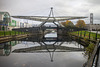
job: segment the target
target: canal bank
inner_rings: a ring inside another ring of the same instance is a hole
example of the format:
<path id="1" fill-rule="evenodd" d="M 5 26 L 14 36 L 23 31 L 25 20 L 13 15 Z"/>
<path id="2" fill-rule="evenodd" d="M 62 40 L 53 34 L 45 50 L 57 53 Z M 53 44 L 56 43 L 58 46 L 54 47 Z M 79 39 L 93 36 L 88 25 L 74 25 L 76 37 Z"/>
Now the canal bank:
<path id="1" fill-rule="evenodd" d="M 19 39 L 28 37 L 28 35 L 26 34 L 22 34 L 24 35 L 16 35 L 10 36 L 0 37 L 0 43 L 8 42 L 14 40 L 18 40 Z"/>
<path id="2" fill-rule="evenodd" d="M 50 56 L 51 62 L 52 62 L 56 63 L 53 65 L 53 64 L 51 65 L 55 66 L 55 64 L 58 64 L 59 66 L 58 62 L 55 61 L 55 58 L 52 57 L 53 53 L 55 55 L 62 54 L 62 56 L 59 57 L 63 57 L 63 54 L 64 55 L 66 56 L 62 59 L 65 61 L 68 62 L 68 64 L 66 66 L 64 62 L 64 64 L 65 66 L 63 67 L 67 66 L 71 67 L 70 63 L 71 64 L 73 64 L 72 66 L 74 65 L 76 67 L 78 66 L 81 67 L 87 62 L 87 58 L 86 60 L 87 56 L 86 58 L 84 58 L 86 50 L 86 46 L 87 48 L 90 43 L 90 40 L 86 40 L 83 38 L 72 35 L 68 36 L 69 35 L 65 36 L 57 35 L 57 33 L 55 32 L 47 33 L 47 31 L 44 35 L 40 35 L 42 36 L 41 38 L 38 34 L 34 34 L 33 36 L 30 34 L 25 34 L 13 36 L 4 37 L 4 39 L 1 38 L 1 40 L 5 40 L 5 43 L 6 42 L 13 41 L 21 41 L 20 43 L 15 45 L 15 46 L 12 47 L 12 51 L 10 48 L 11 52 L 11 55 L 8 56 L 11 58 L 10 56 L 16 54 L 14 55 L 20 56 L 17 58 L 19 58 L 23 57 L 19 55 L 21 55 L 25 56 L 25 55 L 27 56 L 32 55 L 32 56 L 35 55 L 40 55 L 40 56 L 36 57 L 36 56 L 33 57 L 36 58 L 37 58 L 41 56 L 44 56 L 45 53 L 45 55 L 49 54 Z M 68 59 L 65 60 L 63 59 L 65 58 L 70 56 L 68 55 L 68 56 L 65 54 L 70 54 L 69 53 L 72 55 L 73 55 L 69 60 L 76 61 L 78 62 L 77 63 L 80 63 L 80 65 L 76 65 L 73 63 L 75 63 L 77 62 L 69 62 L 68 61 Z M 46 57 L 48 59 L 46 60 L 41 59 L 41 60 L 45 62 L 46 61 L 49 63 L 47 60 L 50 60 Z M 63 64 L 63 62 L 62 64 L 60 60 L 62 60 L 60 59 L 58 60 L 61 65 Z M 37 66 L 37 64 L 35 64 L 35 61 L 31 60 L 33 63 L 34 61 L 34 65 Z M 76 60 L 74 57 L 76 57 L 76 54 L 78 56 Z M 79 58 L 80 56 L 82 61 L 78 60 Z M 91 39 L 91 42 L 96 43 L 96 41 L 92 41 Z M 17 66 L 21 67 L 21 63 Z M 29 60 L 27 59 L 28 60 L 24 60 L 21 62 Z M 37 59 L 35 59 L 35 60 L 39 62 Z M 27 61 L 26 64 L 27 65 L 28 65 Z M 7 65 L 11 65 L 11 66 L 13 65 L 9 64 Z M 47 63 L 44 63 L 44 64 L 45 65 Z M 8 41 L 6 41 L 6 40 L 10 40 Z M 31 56 L 29 57 L 33 58 Z M 22 58 L 25 59 L 25 58 L 26 57 Z M 2 43 L 4 43 L 3 41 Z M 15 56 L 14 58 L 16 58 Z M 28 56 L 27 58 L 29 58 Z M 12 59 L 11 61 L 13 61 Z M 74 59 L 71 59 L 72 58 Z"/>
<path id="3" fill-rule="evenodd" d="M 75 33 L 73 34 L 73 33 L 70 33 L 71 37 L 79 43 L 81 43 L 83 46 L 85 46 L 85 50 L 86 52 L 85 53 L 88 56 L 88 61 L 83 66 L 83 67 L 98 67 L 98 63 L 99 63 L 99 50 L 100 50 L 100 45 L 99 44 L 100 43 L 100 38 L 99 37 L 100 37 L 100 34 L 97 34 L 97 33 L 91 33 L 95 35 L 95 38 L 92 39 L 92 38 L 90 38 L 91 34 L 90 34 L 91 32 L 89 32 L 89 38 L 85 38 L 85 36 L 82 36 L 82 32 L 79 34 L 79 32 L 78 32 L 78 36 L 77 33 L 75 34 Z M 79 36 L 80 34 L 81 36 Z M 83 34 L 84 35 L 84 34 Z M 92 36 L 93 37 L 93 36 Z M 98 37 L 97 36 L 98 36 Z M 97 39 L 98 38 L 98 39 Z"/>
<path id="4" fill-rule="evenodd" d="M 21 40 L 18 41 L 20 42 L 15 45 L 11 47 L 11 50 L 9 47 L 9 51 L 10 49 L 11 51 L 9 56 L 4 56 L 0 57 L 0 64 L 1 62 L 0 66 L 5 67 L 9 67 L 7 66 L 12 67 L 82 67 L 85 62 L 87 61 L 87 57 L 84 56 L 84 46 L 83 46 L 80 44 L 79 44 L 71 39 L 68 38 L 70 37 L 61 36 L 57 36 L 57 33 L 51 32 L 53 33 L 46 34 L 44 37 L 46 38 L 41 38 L 34 36 L 30 38 L 31 37 L 21 39 Z M 5 47 L 0 49 L 1 50 L 5 49 L 7 51 L 7 45 L 6 48 Z M 5 45 L 9 44 L 10 46 L 10 43 L 6 43 L 3 45 L 7 44 Z M 8 62 L 9 61 L 11 62 Z"/>

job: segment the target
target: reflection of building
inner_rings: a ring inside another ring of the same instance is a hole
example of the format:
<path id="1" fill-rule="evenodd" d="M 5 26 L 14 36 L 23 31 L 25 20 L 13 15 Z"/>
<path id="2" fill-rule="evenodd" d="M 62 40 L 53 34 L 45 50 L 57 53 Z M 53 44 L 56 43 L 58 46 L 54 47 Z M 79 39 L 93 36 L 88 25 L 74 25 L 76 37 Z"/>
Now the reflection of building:
<path id="1" fill-rule="evenodd" d="M 0 44 L 0 56 L 9 56 L 11 52 L 11 45 L 10 45 L 6 43 L 2 44 Z"/>
<path id="2" fill-rule="evenodd" d="M 4 49 L 0 49 L 0 56 L 3 56 L 5 54 Z"/>
<path id="3" fill-rule="evenodd" d="M 10 22 L 10 14 L 7 12 L 0 12 L 0 31 L 5 31 L 3 30 L 7 31 L 8 27 L 8 23 Z"/>

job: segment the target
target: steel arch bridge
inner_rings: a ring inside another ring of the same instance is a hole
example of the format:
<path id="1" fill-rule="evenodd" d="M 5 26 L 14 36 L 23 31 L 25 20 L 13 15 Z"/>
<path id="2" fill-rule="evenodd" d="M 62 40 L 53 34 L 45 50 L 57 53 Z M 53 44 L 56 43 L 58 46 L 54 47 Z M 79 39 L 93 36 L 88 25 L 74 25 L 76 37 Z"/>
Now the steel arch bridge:
<path id="1" fill-rule="evenodd" d="M 63 27 L 64 26 L 59 23 L 59 21 L 65 21 L 65 20 L 73 20 L 73 19 L 83 19 L 83 18 L 87 18 L 87 17 L 82 17 L 81 15 L 80 17 L 76 17 L 76 16 L 54 16 L 54 13 L 53 13 L 53 7 L 51 7 L 50 14 L 48 16 L 12 16 L 13 18 L 19 18 L 19 19 L 28 19 L 28 20 L 40 21 L 40 22 L 43 22 L 38 27 L 42 27 L 45 23 L 50 22 L 50 23 L 54 23 L 58 27 L 60 25 L 60 27 Z M 54 22 L 58 22 L 58 24 Z M 59 24 L 59 25 L 58 24 Z"/>

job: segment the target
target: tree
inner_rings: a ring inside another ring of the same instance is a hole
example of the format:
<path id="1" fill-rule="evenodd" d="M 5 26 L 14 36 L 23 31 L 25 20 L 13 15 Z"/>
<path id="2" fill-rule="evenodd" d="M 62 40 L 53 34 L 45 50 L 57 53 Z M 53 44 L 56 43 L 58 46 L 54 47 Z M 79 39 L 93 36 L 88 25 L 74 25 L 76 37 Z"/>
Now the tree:
<path id="1" fill-rule="evenodd" d="M 66 24 L 66 22 L 61 22 L 61 23 L 64 27 Z"/>
<path id="2" fill-rule="evenodd" d="M 73 27 L 74 25 L 71 21 L 67 20 L 66 23 L 66 27 L 69 26 Z"/>
<path id="3" fill-rule="evenodd" d="M 86 26 L 86 25 L 84 21 L 85 20 L 78 20 L 76 26 L 76 27 L 83 28 Z"/>
<path id="4" fill-rule="evenodd" d="M 70 21 L 68 19 L 66 22 L 62 22 L 62 26 L 63 25 L 66 27 L 70 27 L 68 26 L 72 27 L 75 25 Z"/>

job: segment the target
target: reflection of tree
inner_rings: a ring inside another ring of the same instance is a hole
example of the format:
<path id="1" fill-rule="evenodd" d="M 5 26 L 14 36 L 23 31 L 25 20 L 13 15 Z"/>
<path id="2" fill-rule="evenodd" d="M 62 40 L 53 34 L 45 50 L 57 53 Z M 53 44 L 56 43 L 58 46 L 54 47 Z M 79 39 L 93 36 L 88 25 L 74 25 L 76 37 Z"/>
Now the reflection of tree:
<path id="1" fill-rule="evenodd" d="M 4 44 L 5 55 L 8 56 L 10 55 L 11 51 L 11 45 L 7 44 L 5 46 Z"/>
<path id="2" fill-rule="evenodd" d="M 1 45 L 0 46 L 1 47 L 3 48 L 0 48 L 0 56 L 9 56 L 11 52 L 11 45 L 7 43 L 5 43 Z"/>

